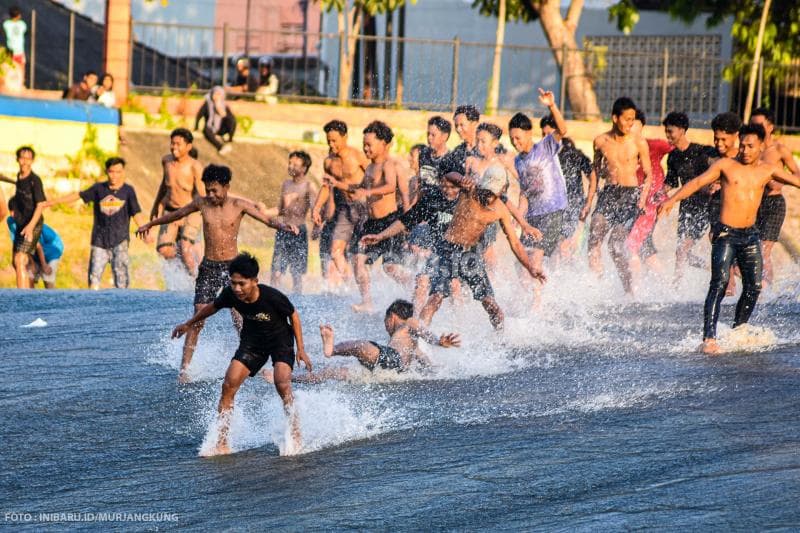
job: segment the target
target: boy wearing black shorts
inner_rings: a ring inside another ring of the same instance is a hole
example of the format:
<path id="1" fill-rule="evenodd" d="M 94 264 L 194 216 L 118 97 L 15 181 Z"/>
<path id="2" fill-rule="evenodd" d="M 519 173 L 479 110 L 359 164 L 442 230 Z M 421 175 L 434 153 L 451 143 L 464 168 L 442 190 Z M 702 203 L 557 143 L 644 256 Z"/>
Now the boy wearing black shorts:
<path id="1" fill-rule="evenodd" d="M 290 425 L 295 447 L 301 446 L 299 421 L 293 407 L 291 380 L 295 358 L 294 343 L 298 346 L 296 356 L 310 372 L 312 365 L 304 349 L 301 321 L 298 313 L 287 297 L 275 289 L 258 283 L 258 262 L 250 254 L 242 253 L 232 260 L 229 268 L 230 284 L 222 290 L 215 300 L 199 309 L 191 319 L 175 327 L 172 336 L 177 339 L 224 307 L 234 309 L 244 318 L 239 347 L 229 365 L 223 383 L 218 409 L 220 423 L 217 444 L 209 455 L 227 454 L 231 452 L 228 437 L 229 426 L 236 392 L 248 376 L 253 377 L 271 358 L 273 367 L 275 388 L 283 403 Z"/>

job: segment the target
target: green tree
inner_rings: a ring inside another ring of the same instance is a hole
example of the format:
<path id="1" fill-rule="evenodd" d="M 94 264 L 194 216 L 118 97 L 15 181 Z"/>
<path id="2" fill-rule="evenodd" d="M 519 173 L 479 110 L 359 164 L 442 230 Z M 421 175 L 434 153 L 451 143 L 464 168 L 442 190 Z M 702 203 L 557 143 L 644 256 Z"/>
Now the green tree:
<path id="1" fill-rule="evenodd" d="M 584 0 L 572 0 L 568 8 L 566 16 L 562 16 L 560 8 L 561 0 L 504 0 L 506 13 L 505 21 L 517 21 L 528 22 L 539 21 L 554 55 L 556 62 L 563 70 L 566 82 L 566 90 L 571 109 L 575 118 L 599 118 L 600 112 L 595 91 L 583 60 L 583 55 L 578 49 L 575 35 L 584 3 Z M 501 0 L 473 0 L 473 7 L 479 9 L 482 15 L 498 17 L 500 12 Z M 493 89 L 499 84 L 498 80 L 491 82 Z M 495 63 L 500 61 L 495 54 Z M 566 58 L 562 52 L 567 49 Z"/>

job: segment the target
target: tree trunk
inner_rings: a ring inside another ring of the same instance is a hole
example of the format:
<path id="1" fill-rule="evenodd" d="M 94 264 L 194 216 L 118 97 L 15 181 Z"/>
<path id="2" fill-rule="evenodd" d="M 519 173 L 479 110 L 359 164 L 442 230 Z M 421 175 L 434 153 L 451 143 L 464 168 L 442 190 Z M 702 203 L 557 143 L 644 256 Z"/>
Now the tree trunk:
<path id="1" fill-rule="evenodd" d="M 489 86 L 487 94 L 486 110 L 486 114 L 492 115 L 496 113 L 499 103 L 499 94 L 501 70 L 502 54 L 506 21 L 506 0 L 499 0 L 499 7 L 492 70 L 492 75 L 489 81 Z"/>
<path id="2" fill-rule="evenodd" d="M 576 51 L 578 48 L 574 31 L 576 24 L 577 14 L 574 9 L 570 9 L 572 30 L 568 27 L 561 15 L 559 0 L 545 0 L 541 5 L 539 12 L 540 21 L 551 48 L 554 49 L 554 53 L 557 64 L 563 67 L 563 72 L 566 79 L 566 87 L 573 118 L 580 119 L 600 119 L 601 115 L 595 91 L 592 82 L 587 73 L 582 54 Z M 562 48 L 565 44 L 568 51 L 566 61 L 562 56 Z"/>
<path id="3" fill-rule="evenodd" d="M 362 98 L 365 100 L 374 100 L 377 93 L 377 74 L 376 70 L 377 48 L 377 40 L 373 38 L 377 35 L 376 19 L 375 16 L 367 14 L 364 18 L 364 29 L 363 33 L 366 38 L 361 40 L 364 51 L 364 76 L 363 93 Z"/>
<path id="4" fill-rule="evenodd" d="M 398 16 L 398 31 L 397 60 L 396 88 L 395 91 L 395 104 L 398 108 L 402 107 L 404 92 L 404 81 L 403 77 L 405 44 L 405 30 L 406 8 L 405 3 L 401 7 Z"/>
<path id="5" fill-rule="evenodd" d="M 358 6 L 354 6 L 346 15 L 343 11 L 338 13 L 338 19 L 340 35 L 340 48 L 339 61 L 340 65 L 337 101 L 338 105 L 344 105 L 348 102 L 350 94 L 349 93 L 352 81 L 356 46 L 356 41 L 358 33 L 361 27 L 362 13 Z"/>

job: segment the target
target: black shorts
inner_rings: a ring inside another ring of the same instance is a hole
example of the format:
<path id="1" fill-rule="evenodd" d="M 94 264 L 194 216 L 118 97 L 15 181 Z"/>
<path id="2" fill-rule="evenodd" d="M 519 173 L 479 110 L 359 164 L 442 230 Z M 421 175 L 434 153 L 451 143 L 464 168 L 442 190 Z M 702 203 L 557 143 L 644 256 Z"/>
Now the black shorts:
<path id="1" fill-rule="evenodd" d="M 568 238 L 572 237 L 577 229 L 580 219 L 580 214 L 585 203 L 585 199 L 576 197 L 577 198 L 568 198 L 568 207 L 564 210 L 561 234 L 563 238 Z"/>
<path id="2" fill-rule="evenodd" d="M 319 253 L 321 258 L 330 259 L 333 240 L 333 234 L 336 224 L 334 220 L 332 220 L 324 223 L 321 230 L 319 240 Z"/>
<path id="3" fill-rule="evenodd" d="M 702 201 L 694 200 L 694 196 L 681 202 L 679 206 L 678 235 L 679 239 L 685 239 L 698 240 L 705 236 L 709 229 L 709 214 L 708 201 Z"/>
<path id="4" fill-rule="evenodd" d="M 624 226 L 628 231 L 632 228 L 634 223 L 641 213 L 638 207 L 641 192 L 639 186 L 632 186 L 606 185 L 599 194 L 595 213 L 603 216 L 610 225 L 615 226 L 619 225 Z"/>
<path id="5" fill-rule="evenodd" d="M 762 241 L 778 242 L 780 236 L 781 230 L 786 214 L 786 202 L 784 196 L 781 194 L 769 196 L 765 194 L 762 199 L 758 212 L 756 224 Z"/>
<path id="6" fill-rule="evenodd" d="M 305 225 L 299 226 L 299 234 L 296 235 L 290 232 L 281 231 L 277 231 L 275 238 L 275 244 L 271 268 L 273 272 L 285 273 L 288 268 L 293 275 L 299 275 L 307 273 L 308 257 L 308 239 L 307 230 Z"/>
<path id="7" fill-rule="evenodd" d="M 379 350 L 379 355 L 375 363 L 371 366 L 367 365 L 370 370 L 374 370 L 376 368 L 380 368 L 390 370 L 396 370 L 401 371 L 403 367 L 402 359 L 398 351 L 389 346 L 383 345 L 371 341 L 369 342 Z"/>
<path id="8" fill-rule="evenodd" d="M 413 228 L 407 238 L 407 242 L 412 246 L 417 246 L 424 249 L 431 249 L 434 247 L 432 231 L 430 225 L 427 223 L 420 223 Z"/>
<path id="9" fill-rule="evenodd" d="M 24 238 L 21 233 L 24 228 L 22 225 L 18 225 L 14 236 L 13 247 L 13 253 L 23 253 L 32 256 L 36 256 L 36 246 L 40 239 L 44 223 L 42 218 L 40 218 L 33 230 L 32 239 L 29 241 Z"/>
<path id="10" fill-rule="evenodd" d="M 198 270 L 198 274 L 195 284 L 195 292 L 194 305 L 212 303 L 220 291 L 230 282 L 229 269 L 230 261 L 214 261 L 203 258 Z"/>
<path id="11" fill-rule="evenodd" d="M 544 255 L 548 257 L 553 253 L 561 240 L 563 236 L 562 232 L 563 228 L 564 210 L 560 210 L 555 212 L 537 216 L 527 217 L 526 220 L 530 225 L 542 232 L 543 236 L 541 240 L 537 241 L 525 233 L 521 238 L 522 245 L 529 249 L 539 249 L 544 251 Z"/>
<path id="12" fill-rule="evenodd" d="M 285 351 L 276 353 L 266 352 L 247 346 L 240 345 L 232 359 L 240 362 L 246 366 L 250 372 L 249 376 L 253 378 L 271 357 L 273 366 L 278 362 L 283 362 L 289 365 L 293 369 L 295 358 L 294 353 Z"/>
<path id="13" fill-rule="evenodd" d="M 374 245 L 364 246 L 358 245 L 358 254 L 367 256 L 367 264 L 371 264 L 382 257 L 384 264 L 397 264 L 402 263 L 403 259 L 402 248 L 403 238 L 393 237 L 384 240 Z M 399 218 L 399 212 L 395 211 L 385 217 L 378 219 L 371 218 L 366 221 L 360 231 L 357 232 L 358 239 L 365 235 L 373 235 L 382 232 Z"/>
<path id="14" fill-rule="evenodd" d="M 459 246 L 443 240 L 437 247 L 435 252 L 436 260 L 434 271 L 431 277 L 430 295 L 439 294 L 449 298 L 451 291 L 451 281 L 458 278 L 470 288 L 475 300 L 481 300 L 494 295 L 491 283 L 488 277 L 482 253 L 478 250 L 478 246 L 468 249 Z"/>

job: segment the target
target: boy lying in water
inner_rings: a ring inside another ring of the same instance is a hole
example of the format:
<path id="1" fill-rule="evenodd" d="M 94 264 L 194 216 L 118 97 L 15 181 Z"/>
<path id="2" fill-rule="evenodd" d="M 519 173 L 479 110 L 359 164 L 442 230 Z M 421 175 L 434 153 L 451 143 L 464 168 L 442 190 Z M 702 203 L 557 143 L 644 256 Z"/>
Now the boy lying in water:
<path id="1" fill-rule="evenodd" d="M 429 359 L 419 348 L 417 340 L 421 339 L 430 344 L 448 348 L 460 346 L 459 334 L 451 333 L 437 336 L 421 326 L 417 320 L 413 318 L 413 304 L 407 301 L 398 299 L 387 308 L 384 320 L 385 327 L 390 336 L 389 345 L 383 345 L 367 340 L 354 340 L 334 344 L 334 328 L 327 324 L 319 327 L 323 343 L 323 352 L 326 357 L 339 356 L 356 358 L 362 365 L 370 370 L 378 368 L 402 372 L 406 370 L 417 360 L 423 367 L 432 365 Z M 315 373 L 310 372 L 299 376 L 293 376 L 292 380 L 296 382 L 319 382 L 329 379 L 347 379 L 347 368 L 329 368 Z M 271 382 L 272 378 L 271 372 L 263 371 L 264 378 Z"/>

